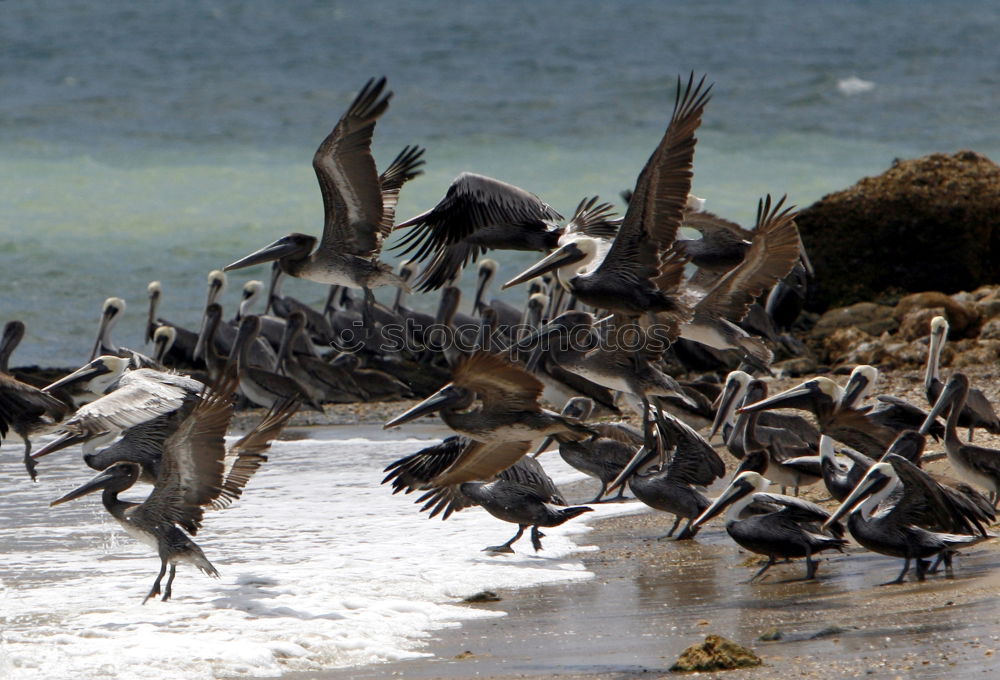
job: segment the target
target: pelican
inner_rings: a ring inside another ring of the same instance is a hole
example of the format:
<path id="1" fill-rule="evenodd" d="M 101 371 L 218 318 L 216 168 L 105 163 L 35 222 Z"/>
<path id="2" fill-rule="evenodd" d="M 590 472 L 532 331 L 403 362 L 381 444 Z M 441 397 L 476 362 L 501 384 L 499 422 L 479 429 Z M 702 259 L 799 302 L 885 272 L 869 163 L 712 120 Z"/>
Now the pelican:
<path id="1" fill-rule="evenodd" d="M 992 537 L 982 527 L 974 517 L 969 517 L 951 501 L 944 488 L 916 466 L 900 456 L 888 453 L 882 461 L 873 465 L 850 494 L 826 522 L 830 524 L 849 512 L 848 531 L 862 546 L 881 554 L 904 558 L 904 565 L 898 577 L 885 585 L 902 583 L 911 565 L 911 560 L 916 560 L 916 578 L 923 582 L 929 565 L 928 558 L 939 554 L 951 576 L 951 555 L 960 548 L 970 546 Z M 901 485 L 903 493 L 893 495 Z"/>
<path id="2" fill-rule="evenodd" d="M 126 308 L 126 302 L 120 297 L 108 297 L 102 305 L 102 315 L 95 343 L 89 361 L 92 361 L 100 355 L 113 355 L 122 356 L 129 359 L 132 366 L 136 368 L 144 367 L 149 368 L 162 368 L 149 357 L 130 349 L 124 347 L 120 348 L 114 343 L 111 337 L 111 333 Z"/>
<path id="3" fill-rule="evenodd" d="M 32 480 L 36 479 L 35 464 L 31 454 L 32 445 L 29 437 L 40 429 L 45 429 L 64 418 L 69 409 L 63 402 L 38 388 L 20 381 L 5 372 L 0 372 L 0 442 L 12 430 L 21 437 L 24 443 L 23 463 Z"/>
<path id="4" fill-rule="evenodd" d="M 71 374 L 43 389 L 47 392 L 76 383 L 89 383 L 88 390 L 103 396 L 77 409 L 75 414 L 61 424 L 58 437 L 39 449 L 32 457 L 37 459 L 76 443 L 81 443 L 110 432 L 119 433 L 134 426 L 183 408 L 188 410 L 196 404 L 204 387 L 202 383 L 185 376 L 148 369 L 130 369 L 129 359 L 104 354 Z"/>
<path id="5" fill-rule="evenodd" d="M 957 426 L 968 428 L 968 440 L 972 442 L 975 428 L 982 428 L 993 434 L 1000 434 L 1000 420 L 988 398 L 978 389 L 970 388 L 965 404 L 961 411 Z M 940 357 L 947 337 L 949 326 L 945 318 L 938 315 L 932 319 L 927 363 L 924 384 L 927 399 L 931 406 L 935 405 L 938 401 L 944 385 L 939 376 Z"/>
<path id="6" fill-rule="evenodd" d="M 708 437 L 710 441 L 721 429 L 723 441 L 728 441 L 736 420 L 736 409 L 743 404 L 748 387 L 753 377 L 743 371 L 737 370 L 728 374 L 721 393 L 716 400 L 716 411 Z M 811 422 L 798 415 L 767 411 L 763 411 L 758 422 L 763 426 L 787 430 L 795 434 L 803 443 L 810 444 L 819 440 L 820 432 Z"/>
<path id="7" fill-rule="evenodd" d="M 695 84 L 693 72 L 685 87 L 678 81 L 674 110 L 665 134 L 638 177 L 631 201 L 613 243 L 600 261 L 584 259 L 591 264 L 576 270 L 568 279 L 560 278 L 562 286 L 584 304 L 618 313 L 630 320 L 646 315 L 655 315 L 655 323 L 664 329 L 670 341 L 678 335 L 680 324 L 691 320 L 692 310 L 680 299 L 679 288 L 684 276 L 685 257 L 671 249 L 687 203 L 691 182 L 695 135 L 712 86 L 704 87 L 704 77 Z M 531 273 L 536 276 L 545 273 L 546 269 L 535 267 Z M 555 269 L 564 262 L 554 261 L 547 269 Z"/>
<path id="8" fill-rule="evenodd" d="M 491 308 L 496 312 L 498 321 L 504 335 L 509 335 L 509 330 L 519 324 L 522 316 L 521 310 L 499 299 L 493 299 L 487 303 L 486 298 L 487 292 L 496 274 L 499 264 L 491 258 L 483 258 L 478 267 L 477 285 L 472 308 L 475 313 L 480 313 L 487 307 Z"/>
<path id="9" fill-rule="evenodd" d="M 812 556 L 827 549 L 842 551 L 847 542 L 838 536 L 843 536 L 843 526 L 829 520 L 830 514 L 817 505 L 800 499 L 764 492 L 770 482 L 755 471 L 746 471 L 737 476 L 723 492 L 690 526 L 694 530 L 729 506 L 726 516 L 726 531 L 739 545 L 752 552 L 768 556 L 768 562 L 750 579 L 751 583 L 760 577 L 780 558 L 792 558 L 805 557 L 807 566 L 806 581 L 814 578 L 818 567 Z M 741 513 L 754 503 L 759 501 L 774 507 L 773 511 L 739 520 Z M 823 535 L 810 530 L 802 525 L 826 521 L 826 526 L 835 536 Z"/>
<path id="10" fill-rule="evenodd" d="M 162 295 L 162 284 L 158 281 L 152 281 L 147 286 L 149 301 L 146 329 L 145 343 L 154 342 L 154 335 L 159 327 L 168 327 L 173 329 L 174 338 L 169 348 L 164 351 L 164 355 L 169 352 L 174 363 L 181 361 L 188 365 L 195 365 L 194 350 L 197 343 L 198 334 L 157 316 L 157 312 Z M 153 357 L 158 363 L 163 364 L 164 358 Z"/>
<path id="11" fill-rule="evenodd" d="M 936 418 L 946 408 L 950 408 L 945 426 L 945 448 L 948 460 L 962 478 L 989 491 L 992 504 L 996 507 L 997 501 L 1000 496 L 1000 450 L 962 443 L 957 433 L 958 422 L 969 393 L 969 380 L 963 373 L 954 372 L 949 380 L 920 430 L 920 434 L 926 434 Z"/>
<path id="12" fill-rule="evenodd" d="M 10 374 L 9 363 L 12 354 L 23 338 L 25 333 L 25 324 L 19 320 L 12 320 L 5 324 L 2 336 L 0 339 L 0 373 L 5 374 Z"/>
<path id="13" fill-rule="evenodd" d="M 178 336 L 178 330 L 176 326 L 161 325 L 156 328 L 151 339 L 154 346 L 154 361 L 162 366 L 167 355 L 173 347 Z"/>
<path id="14" fill-rule="evenodd" d="M 875 406 L 863 407 L 862 402 L 872 394 L 879 375 L 878 369 L 869 365 L 859 365 L 854 368 L 844 389 L 844 395 L 841 401 L 842 406 L 858 409 L 865 413 L 868 420 L 888 428 L 897 433 L 907 430 L 915 430 L 920 428 L 927 418 L 927 412 L 912 404 L 892 395 L 877 395 Z M 944 436 L 944 428 L 939 422 L 934 421 L 929 432 L 937 441 Z"/>
<path id="15" fill-rule="evenodd" d="M 648 470 L 658 453 L 645 447 L 638 451 L 612 484 L 611 488 L 626 481 L 636 498 L 654 509 L 674 514 L 676 519 L 669 532 L 660 538 L 670 538 L 678 527 L 682 519 L 688 519 L 687 526 L 677 535 L 677 540 L 686 540 L 694 537 L 697 532 L 696 528 L 692 528 L 693 521 L 712 504 L 696 487 L 706 487 L 725 475 L 725 464 L 707 441 L 694 430 L 675 417 L 668 415 L 659 429 L 661 436 L 665 437 L 674 450 L 665 469 Z"/>
<path id="16" fill-rule="evenodd" d="M 386 422 L 385 428 L 394 427 L 439 410 L 442 419 L 452 430 L 482 444 L 513 443 L 502 451 L 493 447 L 472 447 L 434 481 L 437 486 L 486 479 L 514 463 L 530 448 L 531 442 L 549 435 L 567 436 L 594 435 L 594 431 L 579 422 L 542 408 L 538 401 L 543 388 L 542 384 L 531 374 L 499 357 L 485 352 L 476 352 L 453 369 L 453 380 L 437 392 L 404 413 Z M 478 395 L 482 401 L 481 407 L 469 411 Z"/>
<path id="17" fill-rule="evenodd" d="M 412 262 L 424 262 L 429 256 L 433 258 L 417 278 L 417 290 L 426 292 L 437 289 L 455 279 L 463 267 L 489 249 L 548 251 L 555 247 L 561 232 L 555 222 L 563 217 L 535 195 L 511 184 L 492 178 L 472 173 L 462 173 L 451 183 L 444 198 L 433 208 L 396 225 L 396 230 L 413 227 L 393 248 L 402 250 L 401 255 L 409 255 Z"/>
<path id="18" fill-rule="evenodd" d="M 525 529 L 531 527 L 531 541 L 536 552 L 542 549 L 540 527 L 555 527 L 592 509 L 586 506 L 560 507 L 568 505 L 550 478 L 533 458 L 522 458 L 488 482 L 465 482 L 458 485 L 433 488 L 416 500 L 423 504 L 422 511 L 429 511 L 429 517 L 440 515 L 446 520 L 452 513 L 477 504 L 498 519 L 520 525 L 517 533 L 503 545 L 486 547 L 484 551 L 499 553 L 514 553 L 512 545 L 521 538 Z M 381 483 L 391 482 L 394 494 L 428 488 L 428 484 L 456 461 L 472 442 L 466 438 L 452 436 L 439 443 L 391 463 L 384 471 L 388 473 Z"/>
<path id="19" fill-rule="evenodd" d="M 794 219 L 794 207 L 783 209 L 784 197 L 773 205 L 769 195 L 758 203 L 757 222 L 752 242 L 742 262 L 725 274 L 704 293 L 690 287 L 686 294 L 694 316 L 681 326 L 680 336 L 719 350 L 737 350 L 744 361 L 764 370 L 770 363 L 773 355 L 762 339 L 750 335 L 736 324 L 745 318 L 755 301 L 763 292 L 789 273 L 799 255 L 801 245 Z"/>
<path id="20" fill-rule="evenodd" d="M 391 214 L 388 222 L 379 178 L 370 149 L 376 120 L 386 111 L 392 92 L 384 92 L 385 78 L 369 80 L 313 156 L 313 163 L 323 198 L 325 219 L 323 236 L 318 245 L 315 237 L 300 233 L 293 233 L 225 267 L 227 271 L 277 259 L 287 274 L 326 284 L 333 284 L 362 289 L 365 295 L 366 330 L 372 331 L 374 298 L 371 288 L 389 285 L 407 286 L 389 267 L 378 259 L 383 240 L 392 229 Z"/>
<path id="21" fill-rule="evenodd" d="M 304 333 L 306 324 L 306 316 L 299 310 L 295 310 L 288 318 L 288 322 L 278 355 L 280 364 L 274 370 L 284 373 L 300 384 L 314 401 L 325 402 L 350 403 L 364 400 L 361 387 L 349 371 L 342 367 L 336 367 L 327 362 L 312 356 L 298 355 L 291 351 L 292 341 L 297 335 Z"/>
<path id="22" fill-rule="evenodd" d="M 248 363 L 247 349 L 260 332 L 260 319 L 254 315 L 247 315 L 241 320 L 234 346 L 228 362 L 236 362 L 239 372 L 239 390 L 248 400 L 261 407 L 272 409 L 279 403 L 289 400 L 301 401 L 311 409 L 323 413 L 323 406 L 312 398 L 304 388 L 292 378 L 263 368 L 252 366 Z"/>
<path id="23" fill-rule="evenodd" d="M 177 565 L 181 563 L 191 564 L 209 576 L 218 577 L 218 572 L 201 550 L 181 529 L 195 536 L 202 523 L 204 509 L 221 496 L 224 482 L 225 434 L 232 414 L 235 379 L 231 375 L 203 396 L 175 433 L 164 442 L 162 460 L 154 489 L 142 503 L 120 500 L 119 494 L 132 487 L 140 476 L 141 466 L 133 462 L 116 463 L 87 483 L 52 502 L 55 506 L 100 490 L 104 507 L 130 535 L 158 550 L 161 562 L 160 571 L 143 603 L 161 594 L 161 583 L 169 565 L 170 573 L 162 592 L 164 602 L 170 598 Z"/>

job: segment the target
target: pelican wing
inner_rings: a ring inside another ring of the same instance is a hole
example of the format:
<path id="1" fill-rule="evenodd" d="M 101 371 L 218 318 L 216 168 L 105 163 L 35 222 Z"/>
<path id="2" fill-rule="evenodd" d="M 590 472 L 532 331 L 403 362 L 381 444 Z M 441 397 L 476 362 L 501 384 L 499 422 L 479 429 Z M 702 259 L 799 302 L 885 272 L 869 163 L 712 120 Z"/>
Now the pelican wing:
<path id="1" fill-rule="evenodd" d="M 523 368 L 513 364 L 497 355 L 479 350 L 457 366 L 453 372 L 453 383 L 457 386 L 476 392 L 482 400 L 486 410 L 506 411 L 533 410 L 540 408 L 539 401 L 544 387 L 541 381 Z"/>
<path id="2" fill-rule="evenodd" d="M 66 414 L 69 408 L 63 402 L 33 386 L 26 384 L 7 374 L 0 373 L 0 438 L 5 437 L 11 424 L 29 418 L 38 419 L 45 415 L 49 415 L 55 420 L 61 420 Z"/>
<path id="3" fill-rule="evenodd" d="M 443 441 L 390 463 L 383 471 L 388 473 L 382 480 L 382 484 L 391 483 L 394 495 L 402 491 L 407 494 L 419 489 L 425 489 L 430 481 L 442 473 L 458 459 L 464 449 L 470 442 L 469 438 L 458 436 L 450 436 Z"/>
<path id="4" fill-rule="evenodd" d="M 663 412 L 667 440 L 676 447 L 668 465 L 668 476 L 691 485 L 710 486 L 715 480 L 724 477 L 726 472 L 725 464 L 710 444 L 696 431 L 685 423 L 668 412 Z"/>
<path id="5" fill-rule="evenodd" d="M 564 234 L 581 233 L 596 238 L 610 239 L 614 238 L 622 221 L 621 217 L 616 217 L 613 205 L 609 203 L 603 203 L 597 204 L 598 196 L 583 199 L 579 204 L 570 220 L 564 227 Z"/>
<path id="6" fill-rule="evenodd" d="M 205 386 L 200 382 L 184 376 L 147 369 L 137 369 L 125 373 L 117 383 L 118 387 L 103 397 L 81 407 L 62 427 L 67 431 L 82 434 L 93 434 L 126 429 L 178 409 L 188 400 L 196 396 Z"/>
<path id="7" fill-rule="evenodd" d="M 516 462 L 530 450 L 532 441 L 511 442 L 513 441 L 486 443 L 470 440 L 453 463 L 443 472 L 430 481 L 432 486 L 447 486 L 464 482 L 490 479 Z"/>
<path id="8" fill-rule="evenodd" d="M 222 491 L 224 478 L 225 436 L 233 411 L 235 389 L 238 381 L 233 372 L 226 372 L 219 381 L 204 393 L 199 403 L 164 443 L 160 469 L 154 489 L 146 500 L 133 512 L 141 516 L 148 522 L 177 524 L 194 536 L 201 524 L 205 507 L 217 499 Z"/>
<path id="9" fill-rule="evenodd" d="M 742 262 L 723 276 L 696 305 L 696 311 L 737 322 L 744 318 L 752 304 L 763 292 L 789 273 L 799 257 L 800 245 L 798 231 L 795 225 L 793 207 L 782 210 L 784 197 L 773 206 L 769 195 L 758 204 L 757 225 L 751 245 Z"/>
<path id="10" fill-rule="evenodd" d="M 511 466 L 497 475 L 499 479 L 509 482 L 520 484 L 533 490 L 543 502 L 563 505 L 567 504 L 554 482 L 535 458 L 527 456 L 519 459 Z"/>
<path id="11" fill-rule="evenodd" d="M 758 492 L 754 494 L 754 501 L 759 501 L 782 508 L 783 513 L 797 522 L 825 522 L 830 516 L 829 512 L 817 504 L 799 498 L 765 492 Z"/>
<path id="12" fill-rule="evenodd" d="M 291 417 L 296 413 L 301 403 L 297 400 L 286 400 L 275 405 L 253 429 L 227 449 L 225 454 L 222 490 L 219 496 L 212 501 L 212 507 L 217 510 L 227 507 L 242 495 L 244 489 L 251 478 L 268 459 L 266 453 L 270 448 L 272 441 L 279 436 Z"/>
<path id="13" fill-rule="evenodd" d="M 903 485 L 903 494 L 896 506 L 893 514 L 901 523 L 934 528 L 942 531 L 962 533 L 981 533 L 983 529 L 968 509 L 961 506 L 947 489 L 918 467 L 901 456 L 889 453 L 882 460 L 892 466 Z"/>
<path id="14" fill-rule="evenodd" d="M 482 255 L 486 253 L 488 249 L 484 246 L 464 240 L 453 244 L 442 247 L 420 273 L 413 286 L 417 292 L 428 292 L 439 289 L 449 284 L 457 278 L 465 267 L 474 262 Z"/>
<path id="15" fill-rule="evenodd" d="M 379 177 L 383 208 L 381 231 L 387 234 L 392 231 L 399 194 L 403 185 L 424 172 L 420 169 L 426 162 L 422 159 L 425 149 L 415 145 L 405 147 Z"/>
<path id="16" fill-rule="evenodd" d="M 376 120 L 386 111 L 392 92 L 383 93 L 386 78 L 369 80 L 330 133 L 319 146 L 313 158 L 313 165 L 323 198 L 324 208 L 324 230 L 320 249 L 342 255 L 346 253 L 364 257 L 376 256 L 389 229 L 383 225 L 384 211 L 377 170 L 371 151 L 371 143 Z"/>
<path id="17" fill-rule="evenodd" d="M 752 240 L 754 232 L 745 229 L 738 224 L 707 211 L 695 211 L 685 208 L 681 226 L 697 230 L 703 237 L 707 241 L 730 244 L 741 243 L 749 244 Z"/>
<path id="18" fill-rule="evenodd" d="M 704 77 L 695 84 L 692 73 L 685 88 L 678 77 L 677 92 L 673 113 L 664 136 L 640 173 L 617 237 L 603 261 L 596 271 L 628 275 L 643 279 L 650 279 L 659 272 L 662 256 L 674 242 L 677 230 L 681 223 L 691 185 L 693 158 L 696 141 L 695 133 L 701 122 L 701 117 L 712 86 L 703 89 Z"/>
<path id="19" fill-rule="evenodd" d="M 472 173 L 462 173 L 450 185 L 444 198 L 432 209 L 399 224 L 396 229 L 414 226 L 393 248 L 403 248 L 402 255 L 413 253 L 411 259 L 421 262 L 448 246 L 467 238 L 484 228 L 506 225 L 515 225 L 543 230 L 548 230 L 552 221 L 561 219 L 561 215 L 535 195 L 518 187 L 496 179 Z"/>

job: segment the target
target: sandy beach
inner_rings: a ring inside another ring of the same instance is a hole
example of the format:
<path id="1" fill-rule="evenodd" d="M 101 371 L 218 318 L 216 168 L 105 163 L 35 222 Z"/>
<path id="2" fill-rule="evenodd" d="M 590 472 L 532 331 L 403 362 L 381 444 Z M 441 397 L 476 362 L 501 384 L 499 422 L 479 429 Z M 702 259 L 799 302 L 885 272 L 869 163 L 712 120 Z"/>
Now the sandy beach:
<path id="1" fill-rule="evenodd" d="M 958 556 L 954 580 L 931 574 L 926 582 L 881 587 L 899 573 L 900 561 L 869 552 L 852 543 L 845 554 L 824 553 L 816 581 L 801 581 L 805 566 L 798 561 L 773 568 L 761 583 L 747 583 L 760 560 L 731 542 L 719 519 L 708 524 L 693 541 L 656 540 L 669 529 L 672 519 L 633 500 L 628 504 L 635 514 L 594 521 L 592 531 L 576 538 L 581 545 L 598 547 L 579 554 L 585 566 L 595 577 L 586 581 L 496 592 L 499 601 L 465 604 L 506 614 L 502 617 L 479 620 L 439 631 L 426 641 L 427 658 L 355 668 L 282 676 L 295 679 L 444 678 L 640 678 L 665 676 L 681 651 L 710 634 L 719 634 L 753 649 L 765 661 L 761 668 L 731 671 L 732 677 L 761 678 L 901 677 L 906 678 L 991 677 L 1000 669 L 1000 541 L 986 542 Z M 878 390 L 920 402 L 921 375 L 916 371 L 899 371 L 882 376 Z M 565 490 L 570 502 L 582 502 L 593 495 L 593 483 L 582 482 Z M 389 404 L 370 407 L 358 415 L 362 422 L 399 407 Z M 993 398 L 990 368 L 972 374 Z M 805 490 L 804 497 L 821 503 L 828 497 L 820 485 Z M 1000 439 L 979 433 L 976 440 L 987 446 L 1000 446 Z M 947 461 L 939 459 L 928 466 L 933 471 L 949 473 Z M 772 390 L 784 389 L 800 379 L 772 380 Z M 928 453 L 942 449 L 931 441 Z"/>

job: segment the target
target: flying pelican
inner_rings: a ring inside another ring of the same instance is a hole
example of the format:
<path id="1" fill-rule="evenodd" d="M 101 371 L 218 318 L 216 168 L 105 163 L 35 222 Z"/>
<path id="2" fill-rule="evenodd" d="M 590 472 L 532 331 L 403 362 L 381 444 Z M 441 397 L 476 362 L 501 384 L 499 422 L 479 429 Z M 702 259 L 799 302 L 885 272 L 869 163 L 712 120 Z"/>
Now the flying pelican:
<path id="1" fill-rule="evenodd" d="M 579 422 L 542 408 L 539 402 L 543 387 L 539 380 L 525 370 L 487 352 L 476 352 L 454 368 L 452 381 L 423 401 L 385 424 L 385 428 L 394 427 L 439 410 L 442 419 L 452 430 L 481 444 L 511 444 L 505 447 L 487 446 L 472 446 L 433 482 L 437 486 L 487 479 L 514 463 L 530 448 L 532 442 L 548 435 L 567 436 L 593 436 L 595 432 Z M 481 407 L 470 410 L 478 395 L 482 402 Z"/>
<path id="2" fill-rule="evenodd" d="M 942 556 L 949 574 L 951 570 L 951 555 L 960 548 L 970 546 L 992 537 L 983 528 L 974 517 L 970 517 L 954 504 L 941 486 L 919 468 L 900 456 L 890 453 L 870 468 L 851 493 L 826 522 L 830 524 L 849 512 L 848 531 L 862 546 L 881 554 L 904 558 L 904 565 L 898 577 L 885 585 L 902 583 L 911 565 L 911 560 L 916 560 L 916 577 L 923 582 L 929 565 L 927 559 L 936 555 Z M 902 493 L 893 494 L 900 488 Z"/>
<path id="3" fill-rule="evenodd" d="M 678 252 L 671 250 L 687 204 L 691 182 L 695 135 L 712 86 L 704 87 L 704 77 L 696 83 L 692 73 L 685 88 L 678 79 L 674 110 L 665 134 L 638 177 L 631 201 L 613 242 L 602 259 L 584 258 L 585 266 L 578 267 L 569 278 L 560 277 L 560 283 L 582 303 L 617 313 L 631 320 L 650 314 L 655 315 L 655 323 L 664 328 L 671 341 L 680 332 L 679 325 L 691 319 L 692 311 L 680 298 L 679 287 L 683 279 L 686 258 Z M 531 269 L 531 275 L 538 276 L 564 263 L 557 259 Z M 579 245 L 585 248 L 597 248 L 593 240 L 582 240 Z M 515 280 L 524 280 L 524 274 Z"/>
<path id="4" fill-rule="evenodd" d="M 1000 450 L 962 443 L 957 433 L 958 421 L 969 392 L 969 380 L 963 373 L 954 372 L 939 397 L 920 430 L 920 434 L 926 434 L 936 418 L 945 408 L 949 408 L 948 416 L 945 426 L 945 448 L 948 459 L 960 476 L 972 483 L 988 490 L 990 494 L 990 500 L 995 508 L 1000 494 Z"/>
<path id="5" fill-rule="evenodd" d="M 159 473 L 153 490 L 143 503 L 121 501 L 119 494 L 132 487 L 141 475 L 141 465 L 133 462 L 117 462 L 89 482 L 52 502 L 53 507 L 101 489 L 103 505 L 130 535 L 158 550 L 161 562 L 160 572 L 143 602 L 160 594 L 162 580 L 169 564 L 170 573 L 162 592 L 164 601 L 170 598 L 177 565 L 181 563 L 191 564 L 209 576 L 218 577 L 218 572 L 201 550 L 181 529 L 195 536 L 202 523 L 204 510 L 221 496 L 224 482 L 225 436 L 233 410 L 234 375 L 230 374 L 222 383 L 205 393 L 174 434 L 165 441 Z"/>
<path id="6" fill-rule="evenodd" d="M 130 369 L 130 359 L 104 354 L 73 373 L 46 387 L 43 391 L 47 392 L 76 383 L 89 383 L 88 390 L 102 396 L 79 409 L 61 424 L 57 438 L 40 448 L 32 457 L 36 459 L 74 444 L 84 442 L 110 432 L 119 433 L 134 426 L 183 408 L 189 411 L 197 403 L 204 388 L 201 382 L 182 375 L 149 369 Z"/>
<path id="7" fill-rule="evenodd" d="M 372 332 L 374 297 L 371 288 L 389 285 L 407 286 L 389 267 L 378 259 L 384 239 L 392 229 L 392 215 L 388 215 L 371 149 L 371 143 L 376 121 L 386 111 L 392 92 L 384 92 L 385 78 L 369 80 L 313 156 L 313 163 L 323 198 L 325 219 L 323 236 L 318 245 L 315 237 L 300 233 L 293 233 L 225 267 L 227 271 L 277 259 L 287 274 L 323 283 L 363 289 L 365 297 L 366 330 Z"/>
<path id="8" fill-rule="evenodd" d="M 446 520 L 452 513 L 477 504 L 496 518 L 519 525 L 517 533 L 503 545 L 486 547 L 485 551 L 499 553 L 514 553 L 512 545 L 521 538 L 525 529 L 531 526 L 531 539 L 535 551 L 542 550 L 540 527 L 555 527 L 592 509 L 586 506 L 560 507 L 568 505 L 550 478 L 535 459 L 525 457 L 499 473 L 492 481 L 466 482 L 456 485 L 431 489 L 415 501 L 424 504 L 421 511 L 429 511 L 429 518 L 440 514 Z M 402 490 L 408 493 L 416 489 L 426 489 L 428 484 L 456 461 L 471 442 L 463 437 L 449 437 L 442 442 L 399 460 L 386 467 L 387 475 L 381 483 L 391 482 L 394 494 Z"/>
<path id="9" fill-rule="evenodd" d="M 834 549 L 841 551 L 847 542 L 838 536 L 843 536 L 843 527 L 835 522 L 828 522 L 827 527 L 835 536 L 821 535 L 802 525 L 828 521 L 831 514 L 816 505 L 800 499 L 764 492 L 770 482 L 755 471 L 746 471 L 737 476 L 723 492 L 690 526 L 694 530 L 729 506 L 726 516 L 726 532 L 740 545 L 749 551 L 768 556 L 768 562 L 750 579 L 751 583 L 761 576 L 780 558 L 792 558 L 805 557 L 807 566 L 806 580 L 814 579 L 817 567 L 812 555 L 825 550 Z M 774 511 L 740 519 L 741 513 L 757 501 L 773 506 Z"/>
<path id="10" fill-rule="evenodd" d="M 993 434 L 1000 434 L 1000 420 L 988 398 L 981 390 L 970 388 L 965 404 L 961 411 L 957 426 L 968 428 L 968 440 L 972 442 L 975 428 L 982 428 Z M 944 385 L 939 376 L 940 359 L 947 336 L 949 325 L 944 317 L 938 316 L 932 319 L 924 386 L 928 402 L 933 406 L 937 403 Z"/>

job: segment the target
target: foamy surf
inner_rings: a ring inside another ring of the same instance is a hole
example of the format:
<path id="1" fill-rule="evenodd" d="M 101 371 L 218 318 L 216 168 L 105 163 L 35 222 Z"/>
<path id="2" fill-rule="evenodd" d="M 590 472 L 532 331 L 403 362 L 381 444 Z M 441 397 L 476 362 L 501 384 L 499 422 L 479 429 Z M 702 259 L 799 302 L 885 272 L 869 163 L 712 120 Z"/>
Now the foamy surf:
<path id="1" fill-rule="evenodd" d="M 266 676 L 382 662 L 424 655 L 424 643 L 433 630 L 496 614 L 460 604 L 462 598 L 477 592 L 591 578 L 573 553 L 597 548 L 576 545 L 570 537 L 588 530 L 580 520 L 545 531 L 544 551 L 534 555 L 527 543 L 516 554 L 499 556 L 480 552 L 485 545 L 506 541 L 515 529 L 478 509 L 468 509 L 443 522 L 420 516 L 410 497 L 395 496 L 379 484 L 385 463 L 427 445 L 427 441 L 371 441 L 311 439 L 277 443 L 267 464 L 235 507 L 208 515 L 197 540 L 223 577 L 214 581 L 184 564 L 179 568 L 172 601 L 141 603 L 158 571 L 159 560 L 149 549 L 129 539 L 104 510 L 97 495 L 52 509 L 47 502 L 91 476 L 76 452 L 41 461 L 39 484 L 18 475 L 16 457 L 7 456 L 0 495 L 4 499 L 0 540 L 5 555 L 0 570 L 0 599 L 4 620 L 0 649 L 0 676 L 14 680 L 60 675 L 80 679 L 182 678 L 186 680 L 235 676 Z M 561 485 L 581 477 L 551 453 L 542 459 Z M 596 507 L 592 517 L 635 511 L 617 504 Z"/>

